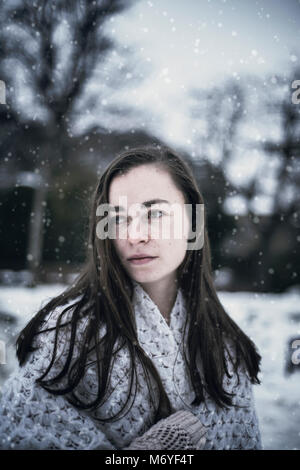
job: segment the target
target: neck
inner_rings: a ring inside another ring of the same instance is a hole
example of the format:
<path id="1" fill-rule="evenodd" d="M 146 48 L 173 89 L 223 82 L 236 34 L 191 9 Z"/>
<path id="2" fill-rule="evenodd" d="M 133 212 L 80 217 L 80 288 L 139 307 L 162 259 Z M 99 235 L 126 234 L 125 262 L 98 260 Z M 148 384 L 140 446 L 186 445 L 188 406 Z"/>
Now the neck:
<path id="1" fill-rule="evenodd" d="M 142 287 L 147 293 L 151 299 L 157 306 L 160 312 L 165 319 L 168 324 L 170 319 L 170 314 L 174 305 L 177 296 L 178 284 L 176 279 L 171 280 L 169 279 L 164 279 L 149 283 L 141 283 Z"/>

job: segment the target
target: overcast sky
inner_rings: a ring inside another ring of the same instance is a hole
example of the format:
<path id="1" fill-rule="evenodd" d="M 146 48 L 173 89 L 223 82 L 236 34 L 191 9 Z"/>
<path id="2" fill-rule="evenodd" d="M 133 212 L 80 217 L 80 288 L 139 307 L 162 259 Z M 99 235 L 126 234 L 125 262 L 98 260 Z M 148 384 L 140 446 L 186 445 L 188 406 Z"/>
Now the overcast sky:
<path id="1" fill-rule="evenodd" d="M 126 80 L 134 82 L 131 87 L 113 96 L 109 92 L 103 101 L 104 105 L 126 103 L 134 107 L 145 119 L 139 117 L 135 125 L 144 125 L 169 144 L 186 149 L 193 155 L 193 135 L 195 123 L 191 120 L 188 93 L 193 88 L 205 88 L 222 83 L 227 76 L 238 80 L 249 75 L 262 77 L 289 74 L 293 65 L 300 65 L 300 0 L 138 0 L 133 7 L 110 19 L 106 25 L 106 31 L 119 45 L 131 51 L 134 67 L 131 73 L 126 74 Z M 231 161 L 230 166 L 226 168 L 227 176 L 238 185 L 255 177 L 265 155 L 256 151 L 246 152 Z M 271 210 L 272 196 L 256 202 L 263 212 Z M 267 172 L 269 179 L 262 185 L 276 190 L 273 177 L 274 169 L 270 168 Z M 126 59 L 116 55 L 111 55 L 111 61 L 117 65 Z M 257 124 L 261 135 L 267 132 L 260 123 L 258 116 Z M 238 212 L 243 213 L 246 209 L 240 200 Z M 135 82 L 131 77 L 142 75 L 142 80 Z M 111 123 L 111 127 L 118 126 L 116 116 Z M 130 119 L 125 118 L 125 128 Z M 100 86 L 94 81 L 94 87 Z"/>
<path id="2" fill-rule="evenodd" d="M 170 78 L 176 83 L 206 84 L 211 79 L 221 78 L 225 73 L 263 73 L 283 67 L 290 58 L 290 54 L 294 49 L 299 51 L 300 29 L 300 2 L 296 0 L 180 0 L 141 0 L 136 2 L 135 6 L 121 14 L 115 20 L 111 31 L 119 41 L 133 45 L 142 52 L 142 56 L 149 58 L 158 71 L 168 68 Z"/>
<path id="3" fill-rule="evenodd" d="M 123 98 L 127 101 L 135 104 L 141 109 L 150 109 L 156 117 L 155 124 L 161 122 L 159 126 L 162 136 L 178 142 L 185 138 L 186 127 L 181 116 L 185 115 L 186 91 L 193 87 L 204 87 L 221 82 L 226 76 L 239 77 L 249 74 L 264 76 L 268 73 L 283 73 L 293 64 L 300 62 L 300 0 L 143 0 L 139 0 L 130 8 L 107 23 L 107 32 L 120 44 L 129 46 L 134 50 L 138 68 L 144 73 L 143 81 Z"/>

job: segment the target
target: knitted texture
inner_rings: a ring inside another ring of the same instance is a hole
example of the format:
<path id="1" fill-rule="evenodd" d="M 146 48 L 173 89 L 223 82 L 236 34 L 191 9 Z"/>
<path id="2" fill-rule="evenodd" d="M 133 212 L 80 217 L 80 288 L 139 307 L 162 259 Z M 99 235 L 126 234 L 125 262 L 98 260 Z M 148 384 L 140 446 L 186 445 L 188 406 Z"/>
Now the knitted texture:
<path id="1" fill-rule="evenodd" d="M 169 417 L 161 420 L 140 437 L 133 440 L 129 447 L 123 450 L 199 450 L 203 449 L 206 439 L 205 437 L 206 431 L 205 427 L 201 423 L 190 411 L 180 410 L 173 414 Z"/>
<path id="2" fill-rule="evenodd" d="M 100 407 L 92 411 L 79 410 L 69 403 L 66 396 L 52 394 L 34 382 L 46 369 L 49 364 L 53 351 L 55 332 L 50 331 L 35 337 L 34 344 L 40 348 L 30 354 L 24 366 L 19 368 L 5 383 L 1 391 L 0 408 L 0 449 L 124 449 L 152 428 L 158 399 L 152 405 L 142 364 L 137 359 L 137 373 L 134 379 L 135 398 L 130 400 L 120 418 L 112 422 L 103 421 L 119 412 L 125 404 L 130 382 L 131 363 L 128 348 L 117 343 L 114 347 L 113 365 L 109 383 L 108 398 Z M 262 449 L 258 418 L 256 414 L 252 386 L 245 369 L 241 365 L 239 372 L 240 383 L 225 351 L 227 365 L 231 378 L 224 376 L 223 387 L 226 391 L 233 394 L 233 404 L 243 406 L 243 408 L 219 408 L 204 390 L 206 400 L 198 405 L 191 405 L 195 396 L 183 354 L 182 345 L 186 340 L 183 336 L 183 329 L 186 316 L 186 305 L 181 289 L 178 290 L 177 297 L 170 315 L 170 326 L 166 322 L 158 308 L 139 283 L 134 282 L 134 293 L 133 302 L 139 343 L 156 367 L 170 401 L 174 417 L 177 411 L 184 410 L 190 412 L 206 429 L 204 449 Z M 97 385 L 95 357 L 91 356 L 85 375 L 75 390 L 82 401 L 90 401 L 97 396 Z M 70 337 L 70 326 L 66 326 L 59 335 L 57 346 L 57 360 L 55 364 L 55 370 L 47 375 L 46 379 L 53 377 L 61 370 L 68 353 L 68 344 Z M 167 428 L 173 439 L 168 445 L 198 445 L 189 441 L 192 433 L 184 434 L 188 429 L 173 423 L 171 428 Z M 55 326 L 57 318 L 66 306 L 57 308 L 44 322 L 43 328 Z M 87 320 L 83 317 L 79 324 L 77 342 L 74 353 L 76 358 L 76 352 Z M 158 387 L 153 380 L 152 387 L 153 394 L 158 397 Z M 70 314 L 68 311 L 62 322 L 66 324 Z M 175 428 L 181 437 L 173 437 Z M 99 330 L 101 335 L 105 334 L 105 326 Z M 201 373 L 201 364 L 199 360 L 199 370 Z M 231 355 L 235 354 L 231 348 Z"/>

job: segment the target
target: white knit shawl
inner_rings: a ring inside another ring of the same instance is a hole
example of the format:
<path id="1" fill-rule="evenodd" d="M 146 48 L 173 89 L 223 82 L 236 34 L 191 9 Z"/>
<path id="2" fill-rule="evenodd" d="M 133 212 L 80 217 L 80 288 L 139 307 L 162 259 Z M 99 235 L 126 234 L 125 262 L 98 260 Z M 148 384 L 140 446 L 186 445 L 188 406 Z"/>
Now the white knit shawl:
<path id="1" fill-rule="evenodd" d="M 120 449 L 129 445 L 134 438 L 143 434 L 153 424 L 154 414 L 142 366 L 137 361 L 138 379 L 135 383 L 137 392 L 131 408 L 125 416 L 114 422 L 100 423 L 96 418 L 104 419 L 119 411 L 126 399 L 131 367 L 128 350 L 115 348 L 114 362 L 110 379 L 110 395 L 104 404 L 96 411 L 82 411 L 69 404 L 65 397 L 49 393 L 35 383 L 35 379 L 43 372 L 48 364 L 52 354 L 54 339 L 54 331 L 37 337 L 36 344 L 40 346 L 39 350 L 31 354 L 25 365 L 17 370 L 4 384 L 0 404 L 0 448 L 27 449 Z M 208 396 L 206 404 L 202 403 L 198 406 L 191 405 L 195 396 L 183 355 L 183 328 L 187 313 L 185 301 L 182 291 L 178 290 L 176 299 L 170 315 L 170 327 L 166 322 L 158 308 L 139 283 L 134 282 L 134 293 L 133 302 L 139 342 L 156 367 L 174 411 L 185 409 L 191 411 L 208 428 L 205 449 L 262 449 L 261 436 L 254 402 L 252 385 L 244 369 L 240 367 L 240 382 L 238 386 L 236 374 L 229 380 L 225 374 L 223 384 L 225 389 L 234 394 L 233 403 L 246 406 L 242 409 L 230 408 L 229 410 L 218 408 Z M 80 397 L 84 400 L 97 395 L 95 365 L 91 363 L 78 390 Z M 62 365 L 67 353 L 68 336 L 60 338 L 58 348 Z M 48 326 L 54 326 L 58 316 L 66 306 L 57 308 L 49 318 Z M 227 361 L 229 372 L 233 372 L 231 362 Z M 151 377 L 153 392 L 158 390 Z"/>

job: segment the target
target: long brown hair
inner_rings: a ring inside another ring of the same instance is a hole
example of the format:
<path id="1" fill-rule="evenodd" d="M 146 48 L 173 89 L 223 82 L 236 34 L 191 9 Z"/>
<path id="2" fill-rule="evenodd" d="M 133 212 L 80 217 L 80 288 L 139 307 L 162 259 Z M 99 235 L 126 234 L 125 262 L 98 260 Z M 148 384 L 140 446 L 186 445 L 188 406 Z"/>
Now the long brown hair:
<path id="1" fill-rule="evenodd" d="M 190 166 L 183 158 L 167 146 L 149 145 L 130 149 L 119 154 L 103 173 L 95 190 L 90 210 L 89 238 L 86 262 L 76 281 L 61 294 L 49 301 L 33 318 L 22 331 L 17 340 L 17 355 L 20 365 L 24 364 L 29 353 L 33 351 L 33 338 L 50 329 L 39 330 L 48 314 L 56 308 L 77 299 L 72 305 L 68 305 L 59 317 L 54 328 L 56 337 L 55 346 L 49 366 L 37 382 L 47 390 L 55 394 L 68 394 L 68 400 L 79 408 L 94 409 L 102 404 L 109 384 L 109 377 L 114 345 L 120 340 L 128 347 L 132 364 L 130 386 L 124 408 L 113 417 L 104 420 L 117 420 L 131 397 L 136 371 L 135 364 L 138 357 L 147 373 L 151 374 L 158 386 L 159 397 L 155 417 L 155 422 L 171 414 L 171 405 L 155 366 L 139 344 L 134 318 L 134 312 L 132 304 L 133 283 L 120 262 L 112 242 L 109 238 L 101 239 L 96 236 L 96 211 L 99 204 L 109 203 L 109 188 L 114 177 L 123 174 L 140 165 L 151 164 L 162 167 L 168 172 L 177 188 L 183 193 L 186 203 L 191 204 L 193 209 L 204 202 Z M 235 349 L 235 362 L 229 353 L 236 373 L 240 364 L 244 364 L 252 383 L 260 383 L 258 376 L 261 358 L 253 342 L 228 315 L 219 300 L 213 283 L 210 248 L 205 219 L 204 224 L 204 246 L 197 250 L 187 250 L 185 257 L 177 272 L 178 281 L 186 300 L 187 316 L 190 320 L 187 338 L 188 353 L 185 357 L 196 398 L 191 405 L 197 405 L 205 400 L 204 389 L 219 406 L 234 406 L 229 393 L 224 390 L 222 385 L 224 374 L 230 377 L 226 363 L 225 350 L 229 340 Z M 88 403 L 82 401 L 76 394 L 76 387 L 83 377 L 91 347 L 93 343 L 97 359 L 97 379 L 98 393 L 96 398 Z M 71 306 L 71 331 L 67 358 L 63 367 L 58 375 L 48 380 L 44 379 L 55 364 L 58 332 L 67 324 L 62 322 L 63 315 Z M 85 336 L 78 338 L 78 324 L 83 315 L 86 320 Z M 99 333 L 101 325 L 106 325 L 106 334 L 100 340 Z M 56 388 L 63 378 L 67 378 L 67 386 Z M 149 393 L 152 398 L 153 388 L 147 378 Z M 203 373 L 197 368 L 200 359 Z"/>

